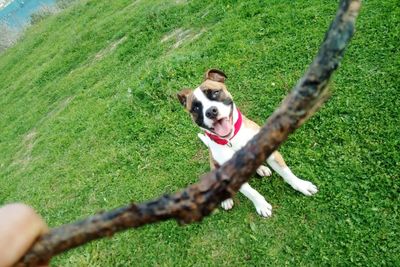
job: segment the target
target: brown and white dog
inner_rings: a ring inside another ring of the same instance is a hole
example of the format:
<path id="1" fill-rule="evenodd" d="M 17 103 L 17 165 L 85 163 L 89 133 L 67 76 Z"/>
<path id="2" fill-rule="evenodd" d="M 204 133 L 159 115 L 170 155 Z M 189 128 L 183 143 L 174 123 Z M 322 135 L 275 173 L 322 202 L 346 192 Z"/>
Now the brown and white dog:
<path id="1" fill-rule="evenodd" d="M 177 95 L 180 102 L 190 114 L 194 122 L 203 130 L 205 134 L 197 134 L 203 143 L 209 148 L 211 170 L 223 164 L 231 158 L 235 152 L 242 148 L 252 137 L 258 133 L 260 126 L 245 117 L 234 104 L 233 99 L 225 84 L 226 75 L 222 71 L 215 69 L 210 69 L 205 74 L 205 79 L 203 83 L 194 90 L 188 89 L 184 89 Z M 280 153 L 276 150 L 267 160 L 268 165 L 274 170 L 289 184 L 296 190 L 308 196 L 315 194 L 318 191 L 316 186 L 308 181 L 302 180 L 295 176 L 286 164 Z M 247 183 L 244 183 L 239 191 L 252 201 L 258 214 L 264 217 L 269 217 L 272 213 L 272 207 L 259 192 L 254 189 Z M 257 173 L 261 176 L 271 176 L 271 170 L 267 167 L 262 165 L 257 169 Z M 221 203 L 222 208 L 228 210 L 232 208 L 234 203 L 232 199 L 227 199 Z"/>

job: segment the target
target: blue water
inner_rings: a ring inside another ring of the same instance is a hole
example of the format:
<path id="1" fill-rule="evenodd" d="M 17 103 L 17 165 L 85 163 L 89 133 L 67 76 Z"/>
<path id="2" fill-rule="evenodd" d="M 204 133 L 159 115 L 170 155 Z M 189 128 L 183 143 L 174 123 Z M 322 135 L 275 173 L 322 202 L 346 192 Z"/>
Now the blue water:
<path id="1" fill-rule="evenodd" d="M 6 23 L 11 26 L 15 27 L 20 28 L 29 23 L 30 21 L 30 15 L 43 5 L 50 5 L 54 4 L 55 0 L 13 0 L 9 5 L 4 8 L 0 10 L 0 23 Z"/>

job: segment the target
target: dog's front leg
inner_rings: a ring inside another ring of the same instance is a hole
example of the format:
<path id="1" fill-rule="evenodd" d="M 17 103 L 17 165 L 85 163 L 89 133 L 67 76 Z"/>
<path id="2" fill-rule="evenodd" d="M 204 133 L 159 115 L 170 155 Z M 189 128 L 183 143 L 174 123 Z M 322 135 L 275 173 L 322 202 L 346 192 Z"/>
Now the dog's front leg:
<path id="1" fill-rule="evenodd" d="M 255 207 L 258 214 L 264 217 L 268 217 L 272 215 L 272 207 L 259 192 L 254 189 L 247 183 L 246 183 L 241 186 L 240 191 L 243 194 L 252 201 Z"/>
<path id="2" fill-rule="evenodd" d="M 210 160 L 210 164 L 211 170 L 213 170 L 223 164 L 227 161 L 233 156 L 234 152 L 232 150 L 222 146 L 218 145 L 210 140 L 208 136 L 202 134 L 198 134 L 198 136 L 201 140 L 209 149 L 210 154 L 209 156 Z M 225 210 L 229 210 L 233 208 L 234 204 L 232 197 L 227 199 L 221 202 L 221 207 Z"/>
<path id="3" fill-rule="evenodd" d="M 227 199 L 221 202 L 221 207 L 225 210 L 229 210 L 233 208 L 234 204 L 232 197 Z M 220 167 L 218 166 L 220 166 L 217 161 L 213 158 L 211 150 L 209 150 L 210 167 L 212 171 L 213 170 Z"/>
<path id="4" fill-rule="evenodd" d="M 292 172 L 286 164 L 281 155 L 277 150 L 267 159 L 267 163 L 285 180 L 285 182 L 292 186 L 292 188 L 302 193 L 307 196 L 315 195 L 318 191 L 317 187 L 309 181 L 304 180 L 300 179 L 292 173 Z"/>

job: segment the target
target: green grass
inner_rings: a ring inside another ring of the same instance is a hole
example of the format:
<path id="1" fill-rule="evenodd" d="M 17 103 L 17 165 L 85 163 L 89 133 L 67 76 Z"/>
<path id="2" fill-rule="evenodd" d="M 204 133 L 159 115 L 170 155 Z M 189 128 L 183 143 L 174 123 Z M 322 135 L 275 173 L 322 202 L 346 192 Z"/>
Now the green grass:
<path id="1" fill-rule="evenodd" d="M 0 56 L 0 204 L 19 201 L 33 205 L 52 227 L 128 203 L 144 201 L 177 190 L 197 181 L 197 177 L 208 170 L 208 152 L 195 135 L 198 131 L 175 99 L 175 93 L 183 87 L 193 87 L 199 84 L 206 69 L 212 67 L 223 69 L 229 77 L 227 84 L 241 110 L 256 122 L 263 123 L 297 81 L 314 56 L 337 7 L 336 1 L 122 1 L 93 1 L 81 2 L 31 27 L 20 42 Z M 220 210 L 200 223 L 181 227 L 171 221 L 127 231 L 112 238 L 94 242 L 59 256 L 53 260 L 55 266 L 199 266 L 288 265 L 292 266 L 349 265 L 400 265 L 399 171 L 400 163 L 400 112 L 399 73 L 400 65 L 399 42 L 400 7 L 397 0 L 365 0 L 357 25 L 357 31 L 339 70 L 331 82 L 332 96 L 326 105 L 282 146 L 281 151 L 294 172 L 318 185 L 319 193 L 310 199 L 294 191 L 275 174 L 271 178 L 251 180 L 251 184 L 273 205 L 273 218 L 259 218 L 250 202 L 241 195 L 235 197 L 236 206 L 230 213 Z M 160 41 L 177 29 L 189 30 L 179 44 L 179 36 Z"/>

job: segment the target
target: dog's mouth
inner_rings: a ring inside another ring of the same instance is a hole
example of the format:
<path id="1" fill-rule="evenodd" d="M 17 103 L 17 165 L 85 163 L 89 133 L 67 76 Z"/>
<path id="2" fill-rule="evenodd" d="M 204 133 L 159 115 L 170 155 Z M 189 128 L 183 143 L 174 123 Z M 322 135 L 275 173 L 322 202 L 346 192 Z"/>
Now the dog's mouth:
<path id="1" fill-rule="evenodd" d="M 219 136 L 223 138 L 226 138 L 232 133 L 233 129 L 233 117 L 231 114 L 229 117 L 225 117 L 218 119 L 215 120 L 211 129 L 211 130 Z"/>

